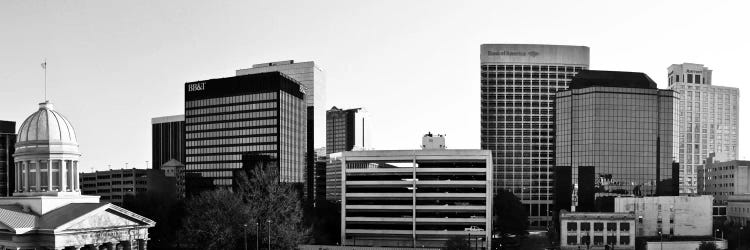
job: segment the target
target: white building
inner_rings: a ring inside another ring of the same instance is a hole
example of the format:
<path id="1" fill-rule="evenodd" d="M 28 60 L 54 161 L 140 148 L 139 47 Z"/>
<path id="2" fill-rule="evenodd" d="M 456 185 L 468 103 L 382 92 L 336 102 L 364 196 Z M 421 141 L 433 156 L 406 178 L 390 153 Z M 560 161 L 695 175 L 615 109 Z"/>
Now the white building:
<path id="1" fill-rule="evenodd" d="M 636 225 L 636 237 L 665 235 L 678 236 L 712 236 L 713 219 L 712 212 L 713 197 L 706 195 L 704 196 L 665 196 L 643 197 L 615 197 L 615 212 L 628 212 L 633 213 L 637 216 Z"/>
<path id="2" fill-rule="evenodd" d="M 560 215 L 560 247 L 565 250 L 582 249 L 586 249 L 589 245 L 596 249 L 603 248 L 606 244 L 617 249 L 635 249 L 635 243 L 636 231 L 635 221 L 636 215 L 632 213 L 608 213 L 586 212 L 574 213 L 562 211 Z"/>
<path id="3" fill-rule="evenodd" d="M 155 226 L 155 222 L 113 204 L 99 202 L 99 196 L 82 195 L 79 187 L 78 162 L 80 154 L 75 131 L 69 121 L 52 107 L 51 103 L 43 102 L 37 111 L 28 117 L 19 128 L 14 156 L 15 170 L 15 190 L 12 197 L 0 197 L 0 244 L 5 249 L 98 249 L 102 247 L 109 249 L 146 249 L 149 228 Z"/>
<path id="4" fill-rule="evenodd" d="M 472 239 L 472 246 L 478 249 L 490 249 L 491 245 L 492 193 L 492 161 L 490 151 L 482 150 L 392 150 L 350 151 L 344 152 L 337 158 L 340 162 L 341 184 L 341 238 L 343 245 L 386 247 L 443 247 L 447 240 L 456 236 L 464 236 Z"/>
<path id="5" fill-rule="evenodd" d="M 738 154 L 739 92 L 737 88 L 712 85 L 712 71 L 701 64 L 684 63 L 671 65 L 668 69 L 668 76 L 669 88 L 679 93 L 680 99 L 677 111 L 679 115 L 677 123 L 679 127 L 679 138 L 677 142 L 679 153 L 678 160 L 681 166 L 680 175 L 680 194 L 697 193 L 697 169 L 704 161 L 710 153 L 725 154 L 732 160 L 737 159 Z"/>

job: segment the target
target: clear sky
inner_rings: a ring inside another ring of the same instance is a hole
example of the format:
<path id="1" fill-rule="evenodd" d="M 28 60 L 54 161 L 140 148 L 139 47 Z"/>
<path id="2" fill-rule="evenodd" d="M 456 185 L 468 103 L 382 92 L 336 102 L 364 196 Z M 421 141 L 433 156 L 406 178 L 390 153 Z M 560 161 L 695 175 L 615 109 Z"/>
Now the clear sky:
<path id="1" fill-rule="evenodd" d="M 284 60 L 315 61 L 327 73 L 327 105 L 343 108 L 366 107 L 376 122 L 372 131 L 377 149 L 417 148 L 425 132 L 447 134 L 448 148 L 479 148 L 480 94 L 479 46 L 483 43 L 524 43 L 582 45 L 591 47 L 591 69 L 645 72 L 663 88 L 667 87 L 667 67 L 674 63 L 692 62 L 704 64 L 713 70 L 714 85 L 740 87 L 740 127 L 749 125 L 750 99 L 743 97 L 749 89 L 743 85 L 748 81 L 746 59 L 750 58 L 748 4 L 744 1 L 437 1 L 184 1 L 28 1 L 0 0 L 0 120 L 13 120 L 19 126 L 43 98 L 44 73 L 39 63 L 48 58 L 48 96 L 58 110 L 72 122 L 77 132 L 82 153 L 82 170 L 120 168 L 126 165 L 143 168 L 151 158 L 151 117 L 182 114 L 184 106 L 183 86 L 185 82 L 232 76 L 235 70 L 263 62 Z M 750 131 L 740 129 L 740 157 L 750 157 Z"/>

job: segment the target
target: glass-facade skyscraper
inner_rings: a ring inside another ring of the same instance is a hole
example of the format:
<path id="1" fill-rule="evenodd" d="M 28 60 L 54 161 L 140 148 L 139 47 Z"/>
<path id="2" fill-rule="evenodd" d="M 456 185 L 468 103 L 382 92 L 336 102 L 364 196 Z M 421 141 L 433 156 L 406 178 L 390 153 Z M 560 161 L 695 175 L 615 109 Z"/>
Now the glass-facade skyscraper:
<path id="1" fill-rule="evenodd" d="M 304 100 L 305 91 L 300 83 L 278 71 L 185 83 L 185 122 L 186 178 L 201 178 L 202 181 L 187 182 L 187 190 L 199 190 L 211 187 L 191 187 L 191 185 L 216 186 L 231 187 L 234 171 L 243 168 L 243 159 L 255 156 L 267 156 L 278 161 L 280 181 L 292 183 L 305 183 L 305 158 L 307 141 L 307 110 Z"/>
<path id="2" fill-rule="evenodd" d="M 168 116 L 152 118 L 152 159 L 153 169 L 160 169 L 161 166 L 172 159 L 179 161 L 184 164 L 185 158 L 185 115 L 176 115 L 174 116 Z"/>
<path id="3" fill-rule="evenodd" d="M 584 46 L 535 45 L 523 44 L 484 44 L 480 46 L 481 78 L 481 149 L 493 151 L 494 189 L 506 189 L 515 194 L 523 203 L 529 215 L 530 226 L 539 228 L 551 225 L 551 214 L 553 199 L 553 183 L 552 168 L 555 164 L 554 153 L 554 113 L 553 104 L 556 91 L 566 90 L 570 81 L 579 71 L 589 68 L 589 48 Z"/>
<path id="4" fill-rule="evenodd" d="M 556 141 L 555 159 L 558 166 L 571 166 L 572 184 L 574 189 L 593 190 L 590 198 L 603 196 L 636 195 L 650 196 L 663 195 L 676 195 L 676 176 L 672 176 L 675 144 L 673 140 L 677 132 L 675 109 L 678 99 L 674 91 L 657 89 L 656 83 L 643 73 L 583 70 L 570 83 L 569 89 L 556 93 L 555 110 Z M 578 175 L 580 167 L 593 167 L 593 174 L 584 180 Z"/>
<path id="5" fill-rule="evenodd" d="M 680 193 L 685 194 L 697 193 L 697 169 L 701 166 L 711 153 L 715 153 L 729 159 L 738 159 L 739 92 L 737 88 L 712 85 L 712 71 L 700 64 L 684 63 L 671 65 L 668 69 L 668 76 L 669 88 L 679 93 L 680 99 L 678 108 L 679 140 L 678 138 L 680 170 Z"/>
<path id="6" fill-rule="evenodd" d="M 326 154 L 356 150 L 362 150 L 371 147 L 369 134 L 370 126 L 366 110 L 361 108 L 347 109 L 341 109 L 334 106 L 329 110 L 326 111 Z"/>

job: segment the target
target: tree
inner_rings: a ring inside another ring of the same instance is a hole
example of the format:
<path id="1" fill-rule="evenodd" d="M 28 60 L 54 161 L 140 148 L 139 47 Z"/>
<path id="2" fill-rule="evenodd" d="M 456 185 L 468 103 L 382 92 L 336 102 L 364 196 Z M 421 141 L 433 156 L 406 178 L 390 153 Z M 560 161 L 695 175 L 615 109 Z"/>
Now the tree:
<path id="1" fill-rule="evenodd" d="M 526 235 L 529 225 L 527 212 L 520 200 L 515 195 L 508 191 L 501 188 L 494 196 L 493 201 L 493 233 L 499 233 L 502 235 L 508 234 L 517 235 Z"/>
<path id="2" fill-rule="evenodd" d="M 180 240 L 195 249 L 236 249 L 242 246 L 242 239 L 244 230 L 242 222 L 248 221 L 247 209 L 238 195 L 226 189 L 216 189 L 218 190 L 206 191 L 191 197 L 185 202 L 185 211 L 186 215 L 182 222 L 182 227 L 179 233 Z"/>
<path id="3" fill-rule="evenodd" d="M 458 235 L 451 238 L 447 241 L 445 242 L 445 246 L 446 250 L 469 250 L 471 249 L 470 244 L 468 240 L 468 237 L 462 235 Z"/>
<path id="4" fill-rule="evenodd" d="M 248 224 L 253 225 L 257 222 L 266 227 L 264 231 L 261 231 L 261 236 L 266 237 L 270 234 L 271 241 L 271 249 L 295 249 L 299 244 L 308 240 L 309 230 L 303 226 L 301 203 L 297 191 L 291 184 L 279 182 L 278 173 L 274 167 L 267 168 L 257 167 L 252 170 L 249 177 L 242 171 L 238 173 L 239 192 L 243 201 L 246 205 L 246 211 Z"/>
<path id="5" fill-rule="evenodd" d="M 701 242 L 698 248 L 698 250 L 716 250 L 718 249 L 717 245 L 713 242 L 707 242 L 703 241 L 705 242 Z"/>

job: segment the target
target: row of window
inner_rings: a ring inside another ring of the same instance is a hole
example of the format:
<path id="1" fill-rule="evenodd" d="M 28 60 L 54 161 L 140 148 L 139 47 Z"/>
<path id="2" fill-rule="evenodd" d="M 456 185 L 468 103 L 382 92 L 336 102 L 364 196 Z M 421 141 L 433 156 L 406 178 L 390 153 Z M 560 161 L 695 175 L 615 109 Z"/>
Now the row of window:
<path id="1" fill-rule="evenodd" d="M 190 101 L 186 102 L 186 109 L 189 109 L 197 107 L 216 105 L 229 104 L 245 102 L 259 101 L 268 100 L 272 100 L 276 99 L 277 93 L 275 92 L 270 92 L 268 93 L 261 93 L 245 95 L 234 96 L 214 98 Z"/>
<path id="2" fill-rule="evenodd" d="M 482 65 L 481 68 L 482 71 L 493 71 L 500 70 L 500 71 L 504 70 L 508 71 L 512 70 L 519 71 L 555 71 L 574 72 L 578 72 L 587 68 L 583 67 L 565 66 L 543 65 Z"/>
<path id="3" fill-rule="evenodd" d="M 186 133 L 186 140 L 188 141 L 196 139 L 206 138 L 229 137 L 243 136 L 254 135 L 262 135 L 273 134 L 277 133 L 277 127 L 266 127 L 262 128 L 243 128 L 231 130 L 227 130 L 203 132 Z"/>
<path id="4" fill-rule="evenodd" d="M 277 138 L 276 136 L 264 136 L 260 137 L 250 137 L 228 138 L 216 139 L 202 140 L 198 140 L 186 141 L 186 147 L 214 146 L 215 145 L 240 144 L 252 144 L 263 143 L 276 142 Z"/>
<path id="5" fill-rule="evenodd" d="M 209 130 L 228 129 L 246 127 L 254 127 L 269 126 L 273 126 L 277 124 L 277 119 L 265 119 L 261 120 L 242 121 L 234 122 L 216 123 L 208 124 L 190 125 L 186 126 L 186 131 L 191 132 L 189 131 Z"/>
<path id="6" fill-rule="evenodd" d="M 273 117 L 277 116 L 277 110 L 269 110 L 265 111 L 252 111 L 248 112 L 246 111 L 242 111 L 238 113 L 233 113 L 207 116 L 193 117 L 186 118 L 186 123 L 189 124 L 208 122 L 225 121 L 247 119 L 262 118 L 269 117 Z"/>
<path id="7" fill-rule="evenodd" d="M 198 148 L 192 148 L 186 149 L 186 154 L 189 155 L 212 154 L 223 153 L 237 153 L 246 152 L 269 151 L 274 151 L 278 149 L 275 143 L 274 144 L 254 145 L 246 145 L 234 146 L 220 147 Z"/>
<path id="8" fill-rule="evenodd" d="M 212 107 L 196 109 L 188 110 L 186 112 L 186 117 L 190 117 L 209 114 L 222 113 L 237 112 L 246 111 L 261 110 L 277 108 L 277 101 L 267 102 L 244 104 L 227 106 Z"/>

